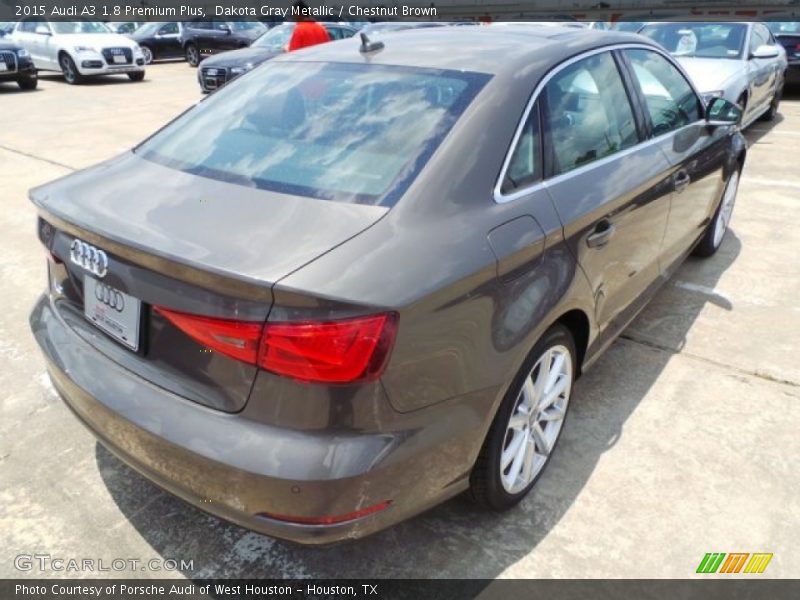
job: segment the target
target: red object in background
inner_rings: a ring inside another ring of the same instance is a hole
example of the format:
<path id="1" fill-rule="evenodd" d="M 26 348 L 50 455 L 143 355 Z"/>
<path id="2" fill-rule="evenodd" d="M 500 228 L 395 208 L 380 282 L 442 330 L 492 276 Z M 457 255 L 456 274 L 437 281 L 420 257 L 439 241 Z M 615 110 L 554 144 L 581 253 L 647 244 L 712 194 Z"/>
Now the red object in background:
<path id="1" fill-rule="evenodd" d="M 288 51 L 292 51 L 311 46 L 331 41 L 330 36 L 325 28 L 315 21 L 298 21 L 292 34 L 288 47 Z"/>

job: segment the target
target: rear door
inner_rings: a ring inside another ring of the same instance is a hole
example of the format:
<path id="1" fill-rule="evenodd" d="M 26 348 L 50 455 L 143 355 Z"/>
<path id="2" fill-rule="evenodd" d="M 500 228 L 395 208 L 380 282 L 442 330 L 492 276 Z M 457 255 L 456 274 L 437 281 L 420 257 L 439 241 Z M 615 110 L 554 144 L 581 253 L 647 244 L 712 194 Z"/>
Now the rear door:
<path id="1" fill-rule="evenodd" d="M 597 324 L 610 336 L 626 324 L 646 298 L 646 292 L 659 277 L 659 252 L 665 229 L 671 191 L 669 180 L 670 165 L 658 147 L 644 143 L 641 116 L 637 117 L 638 105 L 632 101 L 613 52 L 605 51 L 587 56 L 562 68 L 548 80 L 541 96 L 546 147 L 545 154 L 546 185 L 563 224 L 565 237 L 587 277 L 594 292 Z"/>

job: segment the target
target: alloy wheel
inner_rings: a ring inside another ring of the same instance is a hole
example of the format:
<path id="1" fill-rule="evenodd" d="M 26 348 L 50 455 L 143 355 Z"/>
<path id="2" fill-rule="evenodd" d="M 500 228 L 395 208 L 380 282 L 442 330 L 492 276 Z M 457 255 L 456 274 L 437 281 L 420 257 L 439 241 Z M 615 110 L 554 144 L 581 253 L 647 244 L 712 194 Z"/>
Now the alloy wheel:
<path id="1" fill-rule="evenodd" d="M 150 65 L 153 61 L 153 54 L 149 47 L 145 46 L 141 46 L 141 49 L 143 56 L 145 64 Z"/>
<path id="2" fill-rule="evenodd" d="M 198 63 L 198 52 L 196 48 L 192 45 L 187 47 L 186 53 L 187 55 L 187 60 L 191 66 L 196 66 Z"/>
<path id="3" fill-rule="evenodd" d="M 65 79 L 68 83 L 73 83 L 76 79 L 75 67 L 72 61 L 67 56 L 63 56 L 61 60 L 61 64 L 63 75 Z"/>
<path id="4" fill-rule="evenodd" d="M 500 459 L 500 476 L 503 487 L 508 494 L 515 494 L 525 489 L 538 475 L 544 467 L 561 431 L 570 398 L 573 376 L 573 362 L 569 349 L 562 345 L 549 347 L 538 360 L 524 381 L 508 423 Z"/>
<path id="5" fill-rule="evenodd" d="M 713 243 L 715 248 L 719 246 L 730 223 L 738 189 L 739 171 L 734 171 L 731 175 L 727 183 L 718 213 L 715 221 L 714 230 L 714 239 Z"/>

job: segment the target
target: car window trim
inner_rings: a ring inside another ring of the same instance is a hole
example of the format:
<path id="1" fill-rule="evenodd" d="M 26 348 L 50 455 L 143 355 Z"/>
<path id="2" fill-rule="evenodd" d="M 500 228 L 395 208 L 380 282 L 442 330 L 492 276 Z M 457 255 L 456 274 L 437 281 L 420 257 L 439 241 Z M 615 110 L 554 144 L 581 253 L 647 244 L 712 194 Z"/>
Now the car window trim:
<path id="1" fill-rule="evenodd" d="M 638 48 L 654 51 L 662 55 L 679 70 L 689 84 L 699 101 L 702 97 L 693 83 L 680 66 L 666 51 L 654 45 L 643 43 L 622 43 L 595 48 L 576 55 L 560 63 L 547 72 L 537 84 L 518 123 L 509 148 L 506 153 L 500 173 L 495 183 L 493 191 L 493 198 L 496 204 L 501 204 L 512 201 L 530 194 L 546 184 L 572 174 L 579 173 L 595 167 L 654 143 L 669 135 L 673 135 L 683 128 L 666 133 L 654 138 L 645 139 L 630 147 L 608 156 L 604 157 L 555 176 L 545 173 L 545 178 L 507 194 L 503 194 L 501 189 L 514 152 L 521 136 L 525 124 L 534 105 L 539 98 L 544 87 L 558 73 L 569 66 L 585 58 L 605 52 L 610 52 L 632 48 Z M 705 106 L 701 100 L 702 113 L 701 119 L 684 127 L 694 126 L 705 118 Z M 543 152 L 548 152 L 547 144 Z"/>

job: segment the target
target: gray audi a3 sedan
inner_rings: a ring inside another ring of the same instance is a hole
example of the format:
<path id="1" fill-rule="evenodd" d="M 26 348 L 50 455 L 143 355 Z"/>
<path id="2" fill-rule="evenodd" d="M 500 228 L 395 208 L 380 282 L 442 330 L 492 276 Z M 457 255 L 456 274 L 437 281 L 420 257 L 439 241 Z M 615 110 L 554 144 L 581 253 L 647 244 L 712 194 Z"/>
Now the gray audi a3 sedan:
<path id="1" fill-rule="evenodd" d="M 354 38 L 277 57 L 199 103 L 128 153 L 29 192 L 39 212 L 38 234 L 46 249 L 49 285 L 29 319 L 55 386 L 73 413 L 120 459 L 162 487 L 205 511 L 271 536 L 315 544 L 368 535 L 467 490 L 480 504 L 495 510 L 510 508 L 529 492 L 555 450 L 576 381 L 689 253 L 709 256 L 719 247 L 729 223 L 745 154 L 738 107 L 717 97 L 706 107 L 683 71 L 659 45 L 633 34 L 510 25 L 503 28 L 438 28 L 387 34 L 376 44 Z"/>

